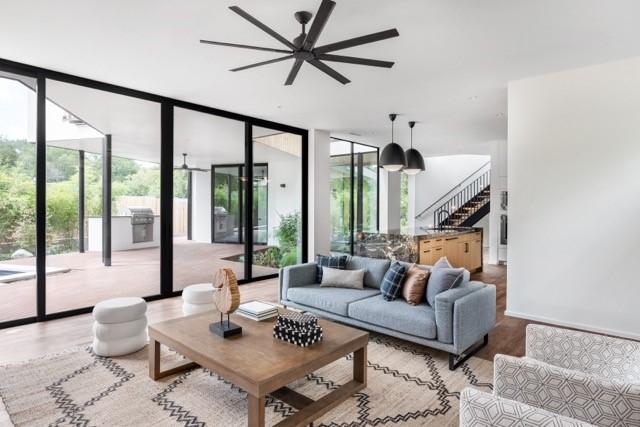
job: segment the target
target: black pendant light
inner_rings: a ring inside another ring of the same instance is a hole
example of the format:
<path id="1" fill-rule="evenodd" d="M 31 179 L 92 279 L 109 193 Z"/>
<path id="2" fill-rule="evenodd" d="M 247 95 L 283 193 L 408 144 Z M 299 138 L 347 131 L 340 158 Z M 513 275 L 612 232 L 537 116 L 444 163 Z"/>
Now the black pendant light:
<path id="1" fill-rule="evenodd" d="M 407 150 L 405 154 L 406 158 L 406 166 L 402 171 L 408 175 L 415 175 L 425 170 L 424 158 L 418 150 L 413 148 L 412 141 L 412 134 L 415 121 L 408 122 L 411 131 L 411 148 Z"/>
<path id="2" fill-rule="evenodd" d="M 403 148 L 398 144 L 394 142 L 394 121 L 397 115 L 395 114 L 390 114 L 389 116 L 392 126 L 392 135 L 391 142 L 384 147 L 380 156 L 379 162 L 381 167 L 390 172 L 394 172 L 402 170 L 407 164 L 407 160 Z"/>

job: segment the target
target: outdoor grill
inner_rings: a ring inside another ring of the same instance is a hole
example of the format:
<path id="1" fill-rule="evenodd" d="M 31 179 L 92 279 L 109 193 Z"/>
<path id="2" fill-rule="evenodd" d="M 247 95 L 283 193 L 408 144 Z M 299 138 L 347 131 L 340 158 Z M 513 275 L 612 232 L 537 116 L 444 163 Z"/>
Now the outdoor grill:
<path id="1" fill-rule="evenodd" d="M 140 243 L 153 241 L 154 214 L 152 209 L 145 207 L 128 207 L 131 216 L 132 238 L 133 243 Z"/>

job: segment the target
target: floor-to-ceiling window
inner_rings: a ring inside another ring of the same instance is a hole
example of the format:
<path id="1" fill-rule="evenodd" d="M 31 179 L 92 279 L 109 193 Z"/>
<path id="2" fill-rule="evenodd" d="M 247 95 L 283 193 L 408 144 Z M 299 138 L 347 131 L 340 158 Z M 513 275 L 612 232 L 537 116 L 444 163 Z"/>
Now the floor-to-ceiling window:
<path id="1" fill-rule="evenodd" d="M 117 296 L 139 296 L 149 299 L 174 296 L 189 284 L 209 282 L 218 267 L 232 267 L 241 283 L 276 275 L 278 267 L 306 260 L 306 240 L 307 130 L 301 129 L 92 80 L 0 59 L 0 292 L 0 328 L 87 312 L 99 301 Z M 229 218 L 217 236 L 215 226 L 219 211 L 223 207 Z M 212 172 L 212 165 L 238 165 L 235 170 Z M 288 135 L 284 143 L 274 144 L 276 134 Z M 274 128 L 267 135 L 259 125 Z M 218 238 L 231 241 L 219 245 Z"/>
<path id="2" fill-rule="evenodd" d="M 253 225 L 253 252 L 252 275 L 257 277 L 275 274 L 279 268 L 301 262 L 302 256 L 302 139 L 300 135 L 254 126 L 252 130 L 252 152 L 254 165 L 251 176 L 246 176 L 253 184 L 252 188 L 251 213 Z"/>
<path id="3" fill-rule="evenodd" d="M 46 236 L 47 264 L 46 313 L 57 313 L 91 306 L 104 299 L 122 296 L 149 296 L 160 294 L 160 107 L 157 103 L 49 79 L 46 83 L 47 92 L 46 121 L 46 207 L 47 213 Z"/>
<path id="4" fill-rule="evenodd" d="M 348 253 L 353 253 L 354 233 L 363 232 L 376 232 L 378 228 L 378 183 L 379 179 L 378 162 L 378 148 L 349 141 L 335 139 L 331 142 L 330 153 L 330 180 L 331 250 L 335 252 Z"/>
<path id="5" fill-rule="evenodd" d="M 36 100 L 36 79 L 18 74 L 0 72 L 0 322 L 4 322 L 36 316 L 36 280 L 35 269 L 36 257 L 36 148 L 35 144 Z"/>
<path id="6" fill-rule="evenodd" d="M 241 202 L 246 191 L 246 183 L 238 166 L 245 161 L 245 122 L 181 108 L 174 108 L 174 183 L 181 180 L 186 182 L 187 193 L 174 184 L 173 259 L 173 288 L 175 292 L 191 284 L 211 282 L 214 272 L 221 267 L 231 268 L 239 279 L 245 279 L 245 255 L 242 237 L 245 233 L 241 212 Z M 217 164 L 228 164 L 233 166 L 223 167 L 211 167 Z M 192 208 L 180 213 L 180 206 Z M 191 228 L 191 235 L 179 231 Z"/>

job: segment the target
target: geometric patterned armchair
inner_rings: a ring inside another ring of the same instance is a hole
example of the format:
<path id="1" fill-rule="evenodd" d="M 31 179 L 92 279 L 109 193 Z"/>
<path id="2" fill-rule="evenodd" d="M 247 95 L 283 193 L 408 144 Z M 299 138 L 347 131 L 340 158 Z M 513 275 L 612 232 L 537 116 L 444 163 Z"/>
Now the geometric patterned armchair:
<path id="1" fill-rule="evenodd" d="M 560 425 L 640 426 L 640 343 L 588 333 L 537 325 L 528 325 L 526 332 L 526 357 L 520 358 L 496 354 L 494 361 L 494 394 L 465 390 L 461 396 L 460 425 L 465 426 L 500 425 L 520 422 L 524 425 Z"/>

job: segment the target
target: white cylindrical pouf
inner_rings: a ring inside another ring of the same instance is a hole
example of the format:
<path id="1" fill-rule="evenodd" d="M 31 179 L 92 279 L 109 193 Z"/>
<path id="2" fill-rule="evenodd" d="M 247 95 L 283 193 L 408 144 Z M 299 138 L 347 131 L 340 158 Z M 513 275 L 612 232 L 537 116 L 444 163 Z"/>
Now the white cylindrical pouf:
<path id="1" fill-rule="evenodd" d="M 134 336 L 112 340 L 105 341 L 94 338 L 93 343 L 93 350 L 96 355 L 108 357 L 121 356 L 139 351 L 147 345 L 148 338 L 146 329 Z"/>
<path id="2" fill-rule="evenodd" d="M 94 306 L 93 315 L 95 320 L 93 328 L 94 335 L 93 346 L 94 353 L 100 356 L 119 356 L 135 352 L 143 348 L 147 343 L 148 338 L 147 333 L 146 303 L 142 298 L 134 297 L 127 298 L 116 298 L 103 301 Z"/>
<path id="3" fill-rule="evenodd" d="M 211 283 L 203 283 L 199 284 L 191 285 L 183 289 L 182 297 L 183 299 L 183 306 L 182 310 L 184 315 L 194 314 L 215 309 L 213 302 L 213 295 L 215 291 Z"/>
<path id="4" fill-rule="evenodd" d="M 103 324 L 120 323 L 135 320 L 145 316 L 147 307 L 144 299 L 137 297 L 126 297 L 122 298 L 114 298 L 97 303 L 93 310 L 93 316 L 96 321 Z"/>

